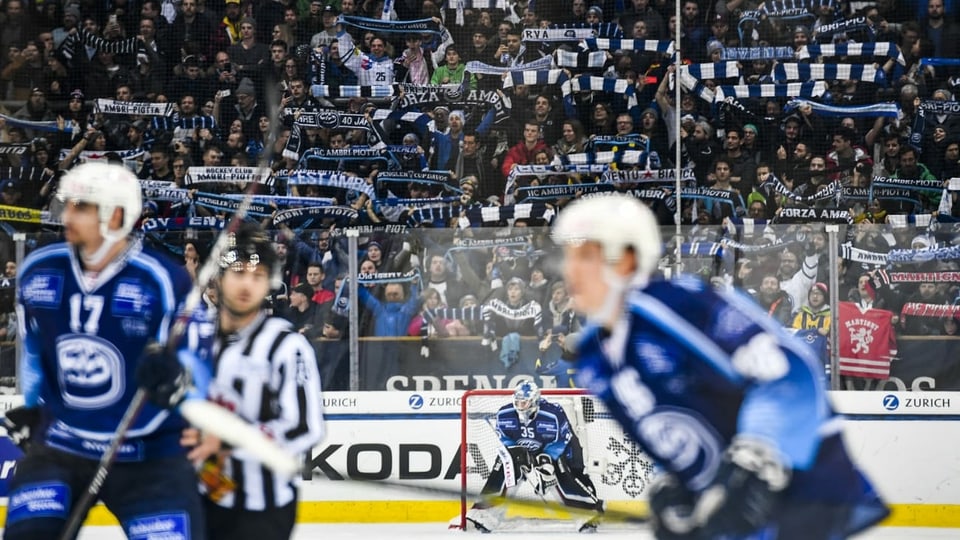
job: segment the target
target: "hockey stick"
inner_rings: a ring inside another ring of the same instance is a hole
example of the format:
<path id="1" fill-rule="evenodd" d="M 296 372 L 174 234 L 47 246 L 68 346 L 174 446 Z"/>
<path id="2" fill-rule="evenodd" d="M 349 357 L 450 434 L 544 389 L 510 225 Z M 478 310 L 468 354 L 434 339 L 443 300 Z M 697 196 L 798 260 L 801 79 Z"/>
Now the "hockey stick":
<path id="1" fill-rule="evenodd" d="M 521 509 L 536 510 L 546 510 L 583 517 L 591 518 L 597 516 L 597 510 L 564 505 L 562 502 L 545 499 L 523 498 L 512 497 L 496 493 L 487 494 L 477 493 L 466 493 L 458 489 L 419 484 L 394 480 L 379 480 L 359 478 L 347 478 L 347 480 L 407 493 L 413 492 L 424 495 L 430 495 L 452 500 L 460 500 L 463 496 L 489 507 L 505 505 Z M 649 524 L 652 518 L 649 514 L 613 508 L 606 509 L 602 515 L 604 522 L 618 522 L 636 524 Z"/>
<path id="2" fill-rule="evenodd" d="M 213 404 L 204 405 L 198 404 L 203 400 L 189 400 L 181 403 L 178 408 L 182 416 L 189 422 L 196 425 L 205 425 L 210 433 L 247 450 L 269 467 L 274 468 L 278 473 L 294 474 L 300 466 L 296 457 L 288 454 L 266 436 L 232 413 Z M 252 180 L 244 192 L 244 197 L 231 219 L 219 234 L 206 260 L 197 273 L 197 278 L 186 298 L 183 306 L 171 327 L 166 346 L 169 353 L 173 352 L 186 331 L 189 321 L 200 302 L 206 285 L 218 270 L 221 256 L 229 244 L 230 235 L 238 229 L 250 208 L 258 183 Z M 110 444 L 101 457 L 96 470 L 86 490 L 71 510 L 59 540 L 71 540 L 77 533 L 89 509 L 93 506 L 115 460 L 117 452 L 130 427 L 139 415 L 146 401 L 147 395 L 143 388 L 138 388 L 111 437 Z M 267 99 L 275 118 L 272 138 L 275 139 L 282 124 L 278 116 L 279 108 L 275 103 L 276 91 L 268 86 Z M 260 173 L 268 172 L 269 163 L 273 153 L 273 144 L 267 144 L 258 167 Z"/>

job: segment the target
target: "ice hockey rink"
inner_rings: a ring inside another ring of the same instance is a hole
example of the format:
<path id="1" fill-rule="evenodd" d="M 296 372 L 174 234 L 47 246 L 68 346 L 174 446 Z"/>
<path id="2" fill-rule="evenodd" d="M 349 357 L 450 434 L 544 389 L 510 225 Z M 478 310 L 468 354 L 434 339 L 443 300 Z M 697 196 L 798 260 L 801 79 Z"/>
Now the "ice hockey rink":
<path id="1" fill-rule="evenodd" d="M 410 540 L 426 538 L 453 538 L 466 536 L 479 537 L 479 532 L 470 531 L 448 530 L 445 523 L 387 524 L 346 524 L 339 523 L 302 525 L 295 529 L 294 540 L 327 540 L 372 539 Z M 952 529 L 920 528 L 879 528 L 855 537 L 858 540 L 878 540 L 953 539 L 960 537 L 960 530 Z M 521 532 L 500 532 L 491 534 L 498 536 L 509 536 L 526 540 L 554 540 L 558 534 L 564 536 L 575 537 L 600 535 L 608 539 L 653 540 L 653 534 L 646 530 L 605 530 L 601 527 L 594 535 L 581 535 L 572 530 L 568 533 L 560 533 L 553 531 L 546 533 L 525 531 Z M 88 527 L 81 531 L 80 540 L 121 540 L 125 538 L 119 527 Z"/>

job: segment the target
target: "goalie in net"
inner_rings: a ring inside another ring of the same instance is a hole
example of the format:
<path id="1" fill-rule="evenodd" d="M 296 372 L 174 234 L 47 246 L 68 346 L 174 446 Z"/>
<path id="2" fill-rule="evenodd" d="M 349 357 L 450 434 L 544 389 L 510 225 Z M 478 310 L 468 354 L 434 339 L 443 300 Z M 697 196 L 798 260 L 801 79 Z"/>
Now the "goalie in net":
<path id="1" fill-rule="evenodd" d="M 585 470 L 581 443 L 572 430 L 567 415 L 562 407 L 541 397 L 539 388 L 532 380 L 526 380 L 518 383 L 513 396 L 513 403 L 502 406 L 496 413 L 495 429 L 502 445 L 498 450 L 494 465 L 481 491 L 481 495 L 509 496 L 527 482 L 536 494 L 544 498 L 555 493 L 566 506 L 596 511 L 597 515 L 581 524 L 580 531 L 594 530 L 603 511 L 603 501 L 599 499 L 596 488 Z M 479 501 L 467 512 L 466 519 L 478 529 L 487 532 L 497 529 L 503 518 L 503 505 Z"/>

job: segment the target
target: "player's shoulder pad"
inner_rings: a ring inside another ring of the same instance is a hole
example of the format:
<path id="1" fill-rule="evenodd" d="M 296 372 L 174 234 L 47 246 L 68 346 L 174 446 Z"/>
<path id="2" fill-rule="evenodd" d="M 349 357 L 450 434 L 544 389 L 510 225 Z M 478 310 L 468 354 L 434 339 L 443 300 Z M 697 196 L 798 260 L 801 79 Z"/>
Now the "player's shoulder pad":
<path id="1" fill-rule="evenodd" d="M 565 415 L 566 414 L 562 406 L 557 403 L 548 400 L 544 398 L 541 398 L 539 404 L 540 410 L 556 415 Z"/>
<path id="2" fill-rule="evenodd" d="M 21 277 L 37 266 L 46 265 L 58 265 L 69 264 L 70 251 L 72 248 L 67 244 L 61 242 L 52 244 L 35 250 L 26 256 L 23 262 L 18 269 L 18 273 Z"/>

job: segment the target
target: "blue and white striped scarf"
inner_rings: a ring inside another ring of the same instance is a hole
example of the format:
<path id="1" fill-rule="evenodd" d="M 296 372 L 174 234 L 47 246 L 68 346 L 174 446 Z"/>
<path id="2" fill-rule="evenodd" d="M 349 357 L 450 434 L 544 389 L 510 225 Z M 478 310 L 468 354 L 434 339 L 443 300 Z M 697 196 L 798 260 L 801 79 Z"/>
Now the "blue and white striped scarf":
<path id="1" fill-rule="evenodd" d="M 564 95 L 573 92 L 599 91 L 624 95 L 627 100 L 627 106 L 633 114 L 637 112 L 638 106 L 635 87 L 628 80 L 583 75 L 575 77 L 566 82 L 562 83 L 561 90 Z"/>
<path id="2" fill-rule="evenodd" d="M 472 74 L 499 75 L 513 71 L 522 71 L 550 69 L 553 62 L 553 56 L 545 56 L 529 62 L 510 67 L 496 66 L 489 65 L 478 61 L 471 61 L 467 63 L 465 71 Z"/>
<path id="3" fill-rule="evenodd" d="M 854 79 L 866 82 L 871 82 L 885 86 L 887 82 L 884 72 L 871 65 L 861 64 L 819 64 L 797 63 L 780 63 L 775 66 L 773 72 L 773 80 L 778 81 L 841 80 L 849 80 Z"/>
<path id="4" fill-rule="evenodd" d="M 722 101 L 727 96 L 739 98 L 784 97 L 820 97 L 826 90 L 826 84 L 822 81 L 814 82 L 775 84 L 743 85 L 723 85 L 717 87 L 715 102 Z"/>
<path id="5" fill-rule="evenodd" d="M 724 61 L 725 62 L 691 64 L 689 65 L 681 65 L 681 72 L 689 75 L 699 80 L 708 79 L 722 79 L 741 76 L 737 61 Z"/>
<path id="6" fill-rule="evenodd" d="M 828 105 L 813 101 L 802 99 L 794 99 L 787 103 L 784 108 L 784 112 L 789 112 L 803 105 L 809 105 L 816 113 L 824 116 L 839 117 L 856 117 L 875 118 L 879 116 L 897 118 L 899 113 L 899 106 L 895 103 L 880 103 L 871 105 L 859 106 L 838 106 Z"/>
<path id="7" fill-rule="evenodd" d="M 874 43 L 819 44 L 811 44 L 801 47 L 797 54 L 797 59 L 802 60 L 822 56 L 826 57 L 849 56 L 884 57 L 895 58 L 898 64 L 905 66 L 906 62 L 896 43 L 892 42 L 876 42 Z"/>
<path id="8" fill-rule="evenodd" d="M 632 51 L 657 52 L 668 55 L 673 55 L 675 51 L 675 43 L 671 40 L 653 40 L 637 39 L 615 38 L 594 38 L 584 39 L 580 44 L 581 50 L 594 51 L 627 50 Z"/>
<path id="9" fill-rule="evenodd" d="M 18 127 L 31 130 L 47 132 L 60 132 L 57 121 L 35 121 L 25 120 L 2 114 L 0 114 L 0 119 L 4 120 L 7 127 Z M 66 132 L 72 133 L 79 130 L 79 126 L 74 123 L 68 123 L 65 128 Z"/>
<path id="10" fill-rule="evenodd" d="M 553 69 L 549 70 L 525 71 L 512 71 L 507 73 L 503 80 L 503 88 L 509 88 L 515 85 L 556 86 L 560 85 L 561 89 L 570 87 L 567 83 L 569 79 L 565 71 L 560 69 Z M 563 92 L 563 104 L 566 117 L 576 117 L 576 108 L 571 92 Z"/>
<path id="11" fill-rule="evenodd" d="M 311 88 L 311 94 L 316 97 L 348 98 L 351 97 L 363 97 L 380 98 L 393 97 L 395 91 L 393 85 L 362 86 L 358 85 L 345 86 L 313 85 Z"/>

